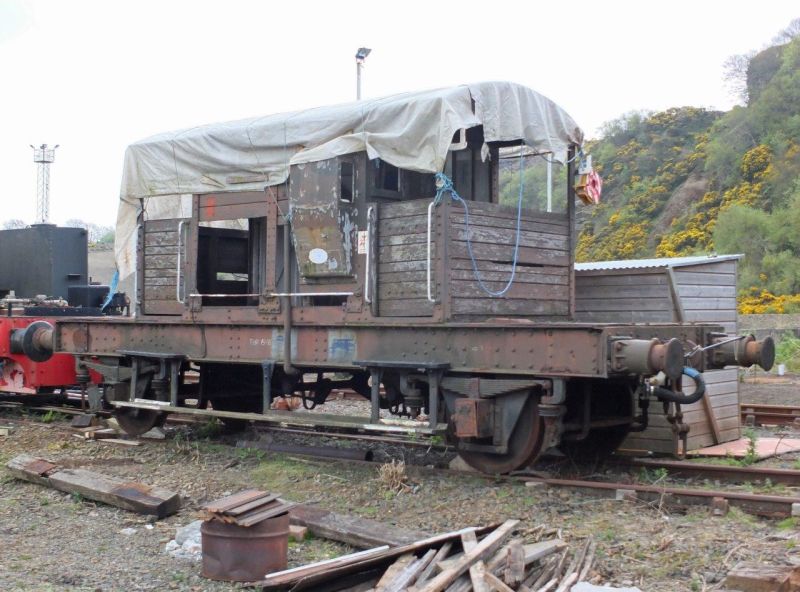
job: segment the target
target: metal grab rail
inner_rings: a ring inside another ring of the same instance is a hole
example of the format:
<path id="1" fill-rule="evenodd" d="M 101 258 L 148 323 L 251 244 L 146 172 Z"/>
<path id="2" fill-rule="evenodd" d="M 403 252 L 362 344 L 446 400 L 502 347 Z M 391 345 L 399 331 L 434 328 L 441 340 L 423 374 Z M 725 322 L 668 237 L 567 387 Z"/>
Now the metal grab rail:
<path id="1" fill-rule="evenodd" d="M 370 206 L 367 211 L 367 224 L 366 247 L 365 270 L 365 275 L 364 298 L 366 303 L 371 305 L 372 301 L 370 294 L 371 256 L 372 217 L 374 210 L 374 206 Z"/>
<path id="2" fill-rule="evenodd" d="M 176 300 L 184 304 L 184 301 L 181 297 L 180 291 L 181 287 L 181 278 L 182 274 L 181 271 L 182 259 L 181 255 L 182 247 L 182 231 L 184 224 L 184 220 L 181 220 L 178 225 L 177 232 L 177 247 L 176 292 Z"/>
<path id="3" fill-rule="evenodd" d="M 435 303 L 437 301 L 432 297 L 431 268 L 431 237 L 432 215 L 433 208 L 437 204 L 434 199 L 429 205 L 427 211 L 427 298 L 429 302 Z"/>
<path id="4" fill-rule="evenodd" d="M 144 270 L 144 266 L 140 269 L 137 262 L 137 267 L 133 275 L 133 279 L 134 283 L 133 288 L 134 299 L 133 316 L 136 317 L 138 308 L 141 304 L 141 300 L 139 296 L 139 273 L 141 270 L 142 276 L 142 280 L 143 284 Z M 143 224 L 139 223 L 136 228 L 136 251 L 138 254 L 139 248 L 139 244 L 140 234 L 143 235 Z"/>
<path id="5" fill-rule="evenodd" d="M 270 296 L 273 297 L 294 297 L 317 296 L 351 296 L 355 293 L 351 292 L 308 292 L 310 293 L 302 292 L 292 292 L 288 293 L 271 293 Z"/>

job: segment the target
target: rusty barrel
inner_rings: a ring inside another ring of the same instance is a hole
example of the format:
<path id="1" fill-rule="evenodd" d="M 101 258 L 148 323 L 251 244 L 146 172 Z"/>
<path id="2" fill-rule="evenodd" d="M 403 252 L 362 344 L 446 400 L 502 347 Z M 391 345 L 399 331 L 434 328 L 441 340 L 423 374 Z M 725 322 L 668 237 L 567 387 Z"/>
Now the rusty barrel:
<path id="1" fill-rule="evenodd" d="M 202 575 L 207 578 L 216 580 L 245 582 L 259 580 L 269 573 L 286 569 L 287 563 L 289 516 L 288 512 L 265 520 L 249 527 L 212 520 L 204 522 L 201 526 L 202 562 Z"/>

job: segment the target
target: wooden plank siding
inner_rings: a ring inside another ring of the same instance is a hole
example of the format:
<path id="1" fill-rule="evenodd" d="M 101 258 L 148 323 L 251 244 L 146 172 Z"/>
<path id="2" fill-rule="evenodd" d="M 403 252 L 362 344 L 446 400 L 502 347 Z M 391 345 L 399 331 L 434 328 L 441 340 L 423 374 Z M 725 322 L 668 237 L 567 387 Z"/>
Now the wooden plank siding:
<path id="1" fill-rule="evenodd" d="M 468 247 L 468 237 L 478 273 L 486 288 L 495 292 L 503 289 L 511 276 L 516 238 L 517 209 L 495 204 L 469 202 L 469 234 L 467 230 L 464 210 L 455 204 L 449 214 L 448 264 L 452 315 L 461 319 L 491 316 L 535 316 L 567 319 L 570 315 L 570 296 L 572 280 L 570 265 L 570 236 L 568 219 L 565 214 L 523 211 L 520 223 L 520 238 L 514 282 L 503 297 L 492 297 L 482 289 L 477 279 Z"/>
<path id="2" fill-rule="evenodd" d="M 377 240 L 377 308 L 379 316 L 397 317 L 431 316 L 435 305 L 427 300 L 427 207 L 431 200 L 410 200 L 398 202 L 381 204 L 378 209 Z M 434 225 L 432 235 L 431 263 L 432 269 L 433 293 L 436 294 L 436 264 L 438 252 Z"/>
<path id="3" fill-rule="evenodd" d="M 681 321 L 678 310 L 682 308 L 685 322 L 708 322 L 722 325 L 727 332 L 735 333 L 737 329 L 736 296 L 736 260 L 722 260 L 673 267 L 677 294 L 681 304 L 679 308 L 672 298 L 667 267 L 658 267 L 576 271 L 576 320 L 590 322 L 624 323 L 635 322 L 676 322 Z M 741 436 L 739 405 L 738 371 L 734 369 L 706 371 L 703 375 L 707 385 L 707 396 L 719 430 L 720 441 L 725 442 L 737 439 Z M 622 445 L 624 449 L 649 451 L 662 454 L 678 454 L 679 443 L 664 415 L 662 405 L 653 401 L 649 409 L 650 421 L 648 429 L 643 432 L 630 434 Z M 691 450 L 714 444 L 714 432 L 702 401 L 682 408 L 684 422 L 690 425 L 687 446 Z M 687 393 L 693 392 L 691 381 L 687 380 Z"/>
<path id="4" fill-rule="evenodd" d="M 649 270 L 625 270 L 624 274 L 617 270 L 601 274 L 576 272 L 576 307 L 575 316 L 576 320 L 586 322 L 624 323 L 635 322 L 671 322 L 675 320 L 675 312 L 666 274 L 653 272 Z"/>
<path id="5" fill-rule="evenodd" d="M 476 278 L 468 245 L 464 211 L 460 206 L 443 204 L 434 210 L 431 260 L 434 297 L 441 302 L 451 318 L 464 320 L 500 316 L 535 316 L 564 319 L 570 316 L 570 295 L 572 280 L 569 225 L 566 215 L 524 211 L 521 220 L 521 232 L 514 283 L 503 297 L 493 297 L 482 290 Z M 427 210 L 430 200 L 422 199 L 380 204 L 377 238 L 377 291 L 379 316 L 431 316 L 435 305 L 427 300 Z M 498 291 L 504 288 L 511 276 L 516 234 L 517 209 L 495 204 L 470 202 L 469 243 L 480 276 L 488 290 Z M 441 256 L 447 257 L 443 278 Z M 447 246 L 443 248 L 443 235 L 447 237 Z M 445 291 L 441 285 L 442 278 L 447 283 Z"/>
<path id="6" fill-rule="evenodd" d="M 737 332 L 736 295 L 736 282 L 737 262 L 732 260 L 708 264 L 674 268 L 675 275 L 678 289 L 687 321 L 712 321 L 721 324 L 727 332 Z"/>
<path id="7" fill-rule="evenodd" d="M 710 370 L 703 374 L 707 387 L 707 395 L 719 427 L 721 443 L 738 439 L 741 435 L 739 411 L 738 373 L 737 369 Z M 629 434 L 621 448 L 633 450 L 647 450 L 655 453 L 674 454 L 678 453 L 678 442 L 664 414 L 662 404 L 652 401 L 649 410 L 650 421 L 648 429 L 643 432 Z M 687 441 L 688 449 L 692 450 L 715 444 L 711 426 L 702 403 L 698 402 L 687 406 L 682 406 L 683 421 L 691 426 Z M 687 384 L 686 392 L 691 393 L 694 389 Z"/>
<path id="8" fill-rule="evenodd" d="M 143 231 L 144 235 L 142 260 L 143 270 L 143 310 L 145 314 L 181 314 L 185 306 L 176 299 L 176 291 L 178 256 L 178 236 L 177 231 L 180 220 L 176 219 L 145 221 Z"/>

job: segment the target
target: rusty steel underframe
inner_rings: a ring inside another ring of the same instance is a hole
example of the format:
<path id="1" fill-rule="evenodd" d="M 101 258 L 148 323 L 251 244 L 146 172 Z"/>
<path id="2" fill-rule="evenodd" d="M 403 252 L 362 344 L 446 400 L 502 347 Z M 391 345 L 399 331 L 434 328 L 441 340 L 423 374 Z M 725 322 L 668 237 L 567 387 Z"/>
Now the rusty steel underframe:
<path id="1" fill-rule="evenodd" d="M 709 335 L 720 331 L 719 326 L 679 324 L 616 325 L 566 323 L 552 324 L 486 322 L 421 326 L 406 326 L 396 323 L 334 325 L 294 323 L 291 336 L 292 363 L 303 368 L 358 369 L 357 360 L 385 360 L 408 364 L 438 362 L 449 364 L 448 374 L 488 374 L 530 376 L 607 378 L 610 374 L 608 359 L 609 342 L 616 338 L 651 339 L 657 337 L 662 340 L 676 338 L 685 343 L 706 343 Z M 283 330 L 279 324 L 195 324 L 181 320 L 155 320 L 142 316 L 138 319 L 59 319 L 56 327 L 55 351 L 81 356 L 118 356 L 123 351 L 147 352 L 155 357 L 180 355 L 192 362 L 261 363 L 268 360 L 284 361 Z"/>

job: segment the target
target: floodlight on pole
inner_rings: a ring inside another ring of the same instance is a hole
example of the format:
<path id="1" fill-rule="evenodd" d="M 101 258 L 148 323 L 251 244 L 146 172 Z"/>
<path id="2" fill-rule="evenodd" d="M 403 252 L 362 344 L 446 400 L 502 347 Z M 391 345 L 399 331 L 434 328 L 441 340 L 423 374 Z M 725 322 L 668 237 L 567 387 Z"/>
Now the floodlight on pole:
<path id="1" fill-rule="evenodd" d="M 60 146 L 58 145 L 49 148 L 47 144 L 41 144 L 38 148 L 32 145 L 30 145 L 34 152 L 34 161 L 37 165 L 37 191 L 36 214 L 36 223 L 43 224 L 47 224 L 49 219 L 50 164 L 54 163 L 55 150 Z"/>
<path id="2" fill-rule="evenodd" d="M 372 50 L 370 48 L 362 47 L 360 49 L 359 47 L 355 56 L 357 69 L 357 100 L 361 100 L 361 87 L 362 71 L 363 65 L 365 60 Z"/>

